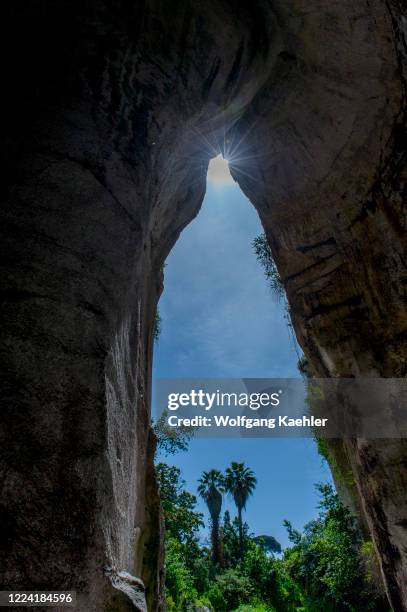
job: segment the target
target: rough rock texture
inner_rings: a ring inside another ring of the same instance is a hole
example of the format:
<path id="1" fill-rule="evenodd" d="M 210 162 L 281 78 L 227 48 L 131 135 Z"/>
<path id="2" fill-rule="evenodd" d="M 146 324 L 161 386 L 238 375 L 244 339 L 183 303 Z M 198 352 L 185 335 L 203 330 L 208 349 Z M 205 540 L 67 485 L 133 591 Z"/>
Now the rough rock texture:
<path id="1" fill-rule="evenodd" d="M 244 140 L 241 163 L 237 152 L 234 175 L 259 212 L 289 297 L 292 318 L 298 338 L 317 376 L 397 377 L 406 375 L 406 280 L 405 243 L 406 221 L 405 196 L 405 52 L 400 5 L 379 3 L 342 3 L 336 7 L 315 1 L 294 13 L 286 5 L 277 10 L 286 34 L 285 52 L 278 57 L 287 64 L 278 75 L 273 74 L 238 125 L 232 144 Z M 332 443 L 332 453 L 344 470 L 352 472 L 357 494 L 381 559 L 388 595 L 395 611 L 407 608 L 407 459 L 405 441 L 360 441 Z"/>
<path id="2" fill-rule="evenodd" d="M 197 214 L 204 195 L 207 164 L 217 145 L 227 148 L 236 178 L 259 212 L 288 292 L 296 334 L 316 374 L 324 376 L 405 376 L 406 363 L 405 332 L 404 193 L 404 88 L 405 18 L 402 1 L 260 0 L 245 1 L 91 0 L 84 2 L 17 0 L 3 6 L 4 111 L 1 116 L 3 185 L 1 238 L 3 275 L 1 370 L 3 393 L 0 478 L 1 589 L 77 589 L 79 611 L 144 609 L 143 580 L 149 610 L 162 610 L 162 532 L 152 463 L 153 443 L 149 422 L 153 320 L 162 282 L 161 266 L 184 226 Z M 407 450 L 403 442 L 386 443 L 359 441 L 345 444 L 341 452 L 347 456 L 379 555 L 393 610 L 407 610 Z"/>

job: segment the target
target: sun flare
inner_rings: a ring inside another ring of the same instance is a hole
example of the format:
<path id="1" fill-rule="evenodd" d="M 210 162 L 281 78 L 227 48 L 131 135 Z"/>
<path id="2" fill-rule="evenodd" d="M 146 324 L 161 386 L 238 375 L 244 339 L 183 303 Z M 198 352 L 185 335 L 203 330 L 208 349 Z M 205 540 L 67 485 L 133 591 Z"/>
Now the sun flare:
<path id="1" fill-rule="evenodd" d="M 228 161 L 220 154 L 218 156 L 211 159 L 209 163 L 207 178 L 209 182 L 218 185 L 233 185 L 234 181 L 230 173 Z"/>

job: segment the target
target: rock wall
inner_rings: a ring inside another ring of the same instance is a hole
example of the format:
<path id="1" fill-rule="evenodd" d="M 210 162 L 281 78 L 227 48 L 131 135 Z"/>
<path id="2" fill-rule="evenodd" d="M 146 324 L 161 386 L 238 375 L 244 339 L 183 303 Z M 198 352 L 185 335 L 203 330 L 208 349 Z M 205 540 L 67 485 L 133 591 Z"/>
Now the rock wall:
<path id="1" fill-rule="evenodd" d="M 298 338 L 317 376 L 405 377 L 406 373 L 406 266 L 404 257 L 406 222 L 405 195 L 405 51 L 401 5 L 377 3 L 346 3 L 336 6 L 315 2 L 302 6 L 276 8 L 279 22 L 284 24 L 284 49 L 269 82 L 264 86 L 245 115 L 233 129 L 232 150 L 235 142 L 243 142 L 234 162 L 234 175 L 259 212 L 288 294 L 293 322 Z M 357 493 L 380 557 L 388 594 L 394 610 L 404 610 L 407 606 L 407 468 L 405 441 L 358 441 L 331 444 L 333 455 L 347 471 L 351 468 Z"/>
<path id="2" fill-rule="evenodd" d="M 253 17 L 243 6 L 231 17 L 229 3 L 219 3 L 99 1 L 82 3 L 25 0 L 4 6 L 5 111 L 2 116 L 3 205 L 2 210 L 3 317 L 1 378 L 4 389 L 1 436 L 1 584 L 3 589 L 77 589 L 79 610 L 127 609 L 126 600 L 142 610 L 143 596 L 136 578 L 144 580 L 149 610 L 162 609 L 162 545 L 152 463 L 152 444 L 149 429 L 152 335 L 156 303 L 161 286 L 161 265 L 183 228 L 197 213 L 204 195 L 207 165 L 212 152 L 208 140 L 217 128 L 231 124 L 263 83 L 274 45 L 254 52 L 256 38 L 272 41 L 267 9 L 260 3 Z"/>
<path id="3" fill-rule="evenodd" d="M 403 376 L 405 372 L 405 305 L 401 282 L 403 270 L 404 102 L 402 4 L 378 0 L 335 3 L 329 0 L 243 1 L 88 0 L 84 2 L 17 0 L 2 7 L 4 107 L 1 117 L 3 185 L 1 238 L 3 275 L 1 372 L 3 395 L 1 438 L 0 581 L 2 589 L 77 589 L 79 611 L 145 609 L 143 585 L 149 610 L 162 610 L 162 536 L 152 464 L 153 442 L 149 424 L 153 321 L 162 285 L 161 266 L 181 231 L 196 215 L 203 199 L 208 161 L 223 146 L 229 151 L 234 175 L 259 212 L 288 292 L 296 333 L 316 373 L 331 376 Z M 406 609 L 406 450 L 399 441 L 388 446 L 360 441 L 345 445 L 379 554 L 394 611 Z"/>

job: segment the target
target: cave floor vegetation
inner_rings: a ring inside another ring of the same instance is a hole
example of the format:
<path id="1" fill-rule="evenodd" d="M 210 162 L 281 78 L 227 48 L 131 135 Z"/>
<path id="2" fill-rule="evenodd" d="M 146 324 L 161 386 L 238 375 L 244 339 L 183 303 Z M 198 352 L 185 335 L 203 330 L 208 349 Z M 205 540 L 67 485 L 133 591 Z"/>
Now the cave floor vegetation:
<path id="1" fill-rule="evenodd" d="M 207 516 L 197 510 L 197 496 L 188 490 L 180 468 L 163 461 L 162 455 L 156 467 L 165 520 L 165 593 L 168 612 L 389 612 L 389 607 L 384 592 L 376 555 L 371 541 L 366 539 L 359 526 L 357 518 L 342 502 L 331 484 L 315 484 L 320 499 L 317 516 L 298 531 L 288 520 L 284 521 L 290 544 L 285 550 L 272 535 L 255 536 L 242 515 L 247 503 L 256 504 L 256 478 L 252 471 L 243 464 L 233 462 L 224 474 L 215 468 L 203 473 L 197 485 L 198 494 L 204 499 L 208 510 Z M 158 443 L 165 457 L 174 452 L 187 451 L 187 441 L 166 440 L 161 436 Z M 236 502 L 236 516 L 232 517 L 229 511 L 222 512 L 222 498 L 228 491 Z M 204 537 L 208 529 L 210 538 Z"/>

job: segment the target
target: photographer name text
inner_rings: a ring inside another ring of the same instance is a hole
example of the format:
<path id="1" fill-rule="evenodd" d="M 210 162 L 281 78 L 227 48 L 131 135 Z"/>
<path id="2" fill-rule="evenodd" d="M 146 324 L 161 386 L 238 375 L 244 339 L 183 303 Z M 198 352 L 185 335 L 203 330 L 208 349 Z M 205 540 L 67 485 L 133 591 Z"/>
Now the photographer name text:
<path id="1" fill-rule="evenodd" d="M 292 418 L 287 415 L 281 415 L 276 418 L 252 418 L 241 415 L 234 417 L 221 415 L 217 415 L 210 417 L 200 415 L 189 418 L 172 415 L 168 417 L 168 425 L 175 428 L 184 427 L 198 428 L 202 427 L 211 428 L 209 427 L 242 428 L 250 429 L 255 428 L 266 428 L 271 429 L 287 427 L 326 427 L 328 420 L 327 418 L 316 418 L 313 416 L 304 416 L 297 418 Z"/>

